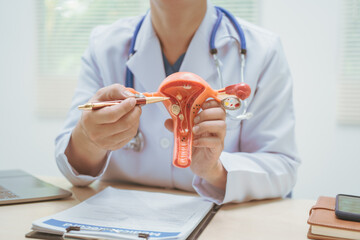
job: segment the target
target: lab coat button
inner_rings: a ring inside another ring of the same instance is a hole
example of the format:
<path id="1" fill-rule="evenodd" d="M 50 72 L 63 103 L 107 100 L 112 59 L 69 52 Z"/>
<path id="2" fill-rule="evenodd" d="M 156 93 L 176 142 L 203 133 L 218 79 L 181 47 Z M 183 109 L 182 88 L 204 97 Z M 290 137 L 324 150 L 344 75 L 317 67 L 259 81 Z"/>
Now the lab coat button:
<path id="1" fill-rule="evenodd" d="M 165 149 L 169 147 L 170 146 L 170 142 L 169 139 L 164 137 L 165 138 L 161 138 L 160 142 L 160 146 Z"/>

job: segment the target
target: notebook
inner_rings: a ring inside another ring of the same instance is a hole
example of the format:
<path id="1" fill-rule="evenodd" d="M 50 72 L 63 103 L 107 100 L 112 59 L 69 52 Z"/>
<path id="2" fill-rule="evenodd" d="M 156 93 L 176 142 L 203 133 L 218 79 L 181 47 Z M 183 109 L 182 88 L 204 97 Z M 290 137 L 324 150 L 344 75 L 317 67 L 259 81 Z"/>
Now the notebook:
<path id="1" fill-rule="evenodd" d="M 310 226 L 308 234 L 308 239 L 332 239 L 336 240 L 341 239 L 360 239 L 360 222 L 346 221 L 347 220 L 338 219 L 335 214 L 335 198 L 331 197 L 320 196 L 317 201 L 316 205 L 314 205 L 310 211 L 310 215 L 308 219 L 308 223 Z"/>
<path id="2" fill-rule="evenodd" d="M 218 206 L 197 196 L 186 196 L 182 195 L 153 192 L 117 189 L 109 187 L 94 196 L 75 206 L 66 210 L 53 215 L 36 220 L 31 224 L 34 231 L 26 235 L 28 237 L 48 239 L 61 239 L 61 235 L 65 239 L 177 239 L 196 239 L 214 215 L 218 209 Z"/>
<path id="3" fill-rule="evenodd" d="M 64 198 L 71 196 L 73 194 L 70 192 L 45 182 L 21 170 L 0 170 L 0 205 L 13 204 L 30 202 L 50 200 Z"/>

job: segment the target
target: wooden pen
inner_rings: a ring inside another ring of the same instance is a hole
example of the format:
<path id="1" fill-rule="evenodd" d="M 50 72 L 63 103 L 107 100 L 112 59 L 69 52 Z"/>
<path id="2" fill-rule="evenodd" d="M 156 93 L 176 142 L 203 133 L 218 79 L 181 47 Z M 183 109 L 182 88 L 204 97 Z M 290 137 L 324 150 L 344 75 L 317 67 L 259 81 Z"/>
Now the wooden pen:
<path id="1" fill-rule="evenodd" d="M 95 110 L 110 106 L 116 105 L 124 101 L 125 100 L 116 100 L 114 101 L 109 101 L 99 102 L 87 103 L 83 105 L 78 106 L 78 109 L 83 110 Z M 145 97 L 141 98 L 135 98 L 136 100 L 136 105 L 143 105 L 160 102 L 169 99 L 169 97 Z"/>

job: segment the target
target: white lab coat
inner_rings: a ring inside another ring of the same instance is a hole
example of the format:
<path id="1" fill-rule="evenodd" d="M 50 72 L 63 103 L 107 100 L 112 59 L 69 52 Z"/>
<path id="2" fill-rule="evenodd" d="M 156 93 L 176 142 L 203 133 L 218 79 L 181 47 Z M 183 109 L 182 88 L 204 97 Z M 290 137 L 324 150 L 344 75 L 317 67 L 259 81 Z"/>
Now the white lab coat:
<path id="1" fill-rule="evenodd" d="M 116 83 L 124 84 L 126 64 L 134 74 L 135 89 L 140 92 L 155 92 L 165 76 L 161 47 L 152 26 L 149 11 L 140 30 L 135 47 L 136 54 L 128 60 L 128 48 L 136 25 L 141 17 L 121 19 L 112 25 L 95 28 L 91 35 L 89 46 L 82 59 L 82 68 L 77 89 L 64 128 L 56 139 L 56 161 L 62 173 L 75 185 L 85 186 L 97 179 L 126 181 L 140 184 L 195 191 L 200 195 L 219 204 L 285 196 L 291 192 L 296 180 L 296 174 L 299 163 L 294 137 L 294 118 L 292 98 L 292 81 L 287 62 L 279 38 L 275 35 L 258 27 L 239 19 L 245 34 L 248 52 L 245 70 L 245 80 L 252 88 L 248 111 L 253 113 L 253 118 L 239 122 L 228 119 L 224 150 L 219 158 L 228 172 L 225 192 L 216 188 L 192 173 L 190 168 L 183 169 L 172 166 L 173 146 L 173 134 L 164 128 L 164 121 L 171 116 L 161 103 L 144 106 L 140 120 L 140 128 L 145 137 L 145 148 L 140 153 L 122 149 L 110 152 L 105 165 L 97 177 L 80 175 L 71 167 L 64 152 L 69 142 L 72 130 L 80 118 L 82 112 L 76 109 L 78 105 L 86 103 L 100 88 Z M 213 59 L 209 52 L 209 41 L 212 28 L 217 18 L 216 11 L 209 2 L 205 17 L 191 41 L 179 71 L 192 72 L 202 77 L 215 89 L 220 89 L 220 84 Z M 226 16 L 222 21 L 216 36 L 216 44 L 221 62 L 225 86 L 240 82 L 240 59 L 236 45 L 231 38 L 223 38 L 228 35 L 238 36 Z"/>

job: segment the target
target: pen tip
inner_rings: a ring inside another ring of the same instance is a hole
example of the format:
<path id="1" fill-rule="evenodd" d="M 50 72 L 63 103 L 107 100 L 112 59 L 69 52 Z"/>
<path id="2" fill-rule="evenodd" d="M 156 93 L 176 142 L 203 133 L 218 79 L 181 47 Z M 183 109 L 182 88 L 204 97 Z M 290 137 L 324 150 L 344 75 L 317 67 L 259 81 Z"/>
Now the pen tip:
<path id="1" fill-rule="evenodd" d="M 171 98 L 168 97 L 147 97 L 146 100 L 146 104 L 161 102 L 167 100 Z"/>
<path id="2" fill-rule="evenodd" d="M 91 110 L 92 108 L 92 104 L 86 103 L 88 104 L 80 105 L 79 104 L 78 109 L 81 110 Z"/>

